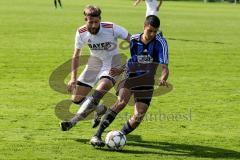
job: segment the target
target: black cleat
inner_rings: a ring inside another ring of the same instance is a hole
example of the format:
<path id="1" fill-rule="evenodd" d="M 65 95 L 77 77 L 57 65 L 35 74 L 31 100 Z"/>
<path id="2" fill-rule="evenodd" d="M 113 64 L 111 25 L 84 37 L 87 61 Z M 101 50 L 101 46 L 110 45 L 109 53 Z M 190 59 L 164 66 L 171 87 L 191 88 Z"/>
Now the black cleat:
<path id="1" fill-rule="evenodd" d="M 60 123 L 60 127 L 62 131 L 66 131 L 70 130 L 73 126 L 74 125 L 70 122 L 68 121 L 64 121 Z"/>
<path id="2" fill-rule="evenodd" d="M 95 113 L 94 120 L 93 118 L 92 124 L 92 128 L 96 128 L 100 123 L 102 117 L 105 113 L 107 111 L 107 107 L 103 105 L 99 105 L 98 108 L 98 109 Z"/>
<path id="3" fill-rule="evenodd" d="M 102 140 L 102 139 L 96 136 L 93 136 L 90 141 L 91 145 L 95 147 L 95 146 L 100 147 L 104 147 L 105 145 L 105 144 Z"/>

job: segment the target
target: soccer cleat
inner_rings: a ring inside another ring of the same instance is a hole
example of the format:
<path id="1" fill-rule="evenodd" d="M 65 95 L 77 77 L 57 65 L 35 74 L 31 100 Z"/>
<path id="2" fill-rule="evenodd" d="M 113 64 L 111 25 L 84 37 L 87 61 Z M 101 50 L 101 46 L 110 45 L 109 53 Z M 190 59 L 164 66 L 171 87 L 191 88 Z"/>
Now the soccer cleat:
<path id="1" fill-rule="evenodd" d="M 105 144 L 102 140 L 102 139 L 96 136 L 93 136 L 90 141 L 91 145 L 95 147 L 96 146 L 100 147 L 104 147 L 105 145 Z"/>
<path id="2" fill-rule="evenodd" d="M 107 107 L 103 105 L 99 105 L 98 107 L 97 105 L 97 110 L 96 110 L 94 118 L 92 122 L 92 128 L 96 128 L 99 124 L 101 120 L 101 118 L 105 113 L 107 111 Z"/>
<path id="3" fill-rule="evenodd" d="M 62 131 L 66 131 L 70 130 L 73 126 L 74 125 L 70 122 L 68 121 L 64 121 L 60 123 L 60 127 Z"/>

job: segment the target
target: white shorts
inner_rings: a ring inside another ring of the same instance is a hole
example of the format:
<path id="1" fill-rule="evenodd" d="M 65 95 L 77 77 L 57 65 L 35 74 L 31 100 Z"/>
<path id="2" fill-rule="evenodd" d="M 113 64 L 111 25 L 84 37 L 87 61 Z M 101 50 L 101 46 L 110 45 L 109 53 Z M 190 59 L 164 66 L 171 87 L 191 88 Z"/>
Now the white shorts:
<path id="1" fill-rule="evenodd" d="M 158 15 L 158 11 L 155 9 L 156 10 L 152 9 L 147 9 L 146 12 L 146 17 L 150 15 L 154 15 L 157 16 Z"/>
<path id="2" fill-rule="evenodd" d="M 107 77 L 112 80 L 116 82 L 118 78 L 118 76 L 113 77 L 109 75 L 109 73 L 110 69 L 114 67 L 118 68 L 121 67 L 121 60 L 120 55 L 113 55 L 115 56 L 111 56 L 107 57 L 104 59 L 98 57 L 92 56 L 88 59 L 88 62 L 85 68 L 77 80 L 92 87 L 102 78 Z"/>
<path id="3" fill-rule="evenodd" d="M 157 10 L 158 2 L 155 0 L 145 0 L 147 10 L 146 8 L 146 17 L 150 15 L 154 15 L 157 16 L 158 12 Z"/>

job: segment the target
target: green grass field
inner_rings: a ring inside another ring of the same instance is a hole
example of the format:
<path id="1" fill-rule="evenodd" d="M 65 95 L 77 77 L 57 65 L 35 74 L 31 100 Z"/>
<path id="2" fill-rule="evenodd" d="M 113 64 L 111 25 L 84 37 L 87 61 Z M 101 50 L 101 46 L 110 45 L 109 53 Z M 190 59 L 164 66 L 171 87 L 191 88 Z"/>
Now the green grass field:
<path id="1" fill-rule="evenodd" d="M 169 81 L 173 86 L 173 90 L 167 94 L 159 97 L 154 97 L 148 114 L 156 117 L 146 119 L 137 130 L 127 137 L 127 144 L 122 152 L 111 152 L 106 149 L 98 150 L 89 145 L 89 140 L 95 131 L 91 126 L 90 120 L 83 121 L 70 131 L 65 133 L 61 132 L 58 125 L 60 120 L 55 113 L 56 106 L 60 101 L 69 99 L 70 95 L 54 91 L 49 85 L 49 78 L 53 71 L 71 58 L 76 28 L 84 23 L 82 13 L 85 4 L 97 4 L 103 9 L 103 21 L 112 21 L 127 28 L 132 33 L 142 32 L 145 12 L 144 3 L 134 9 L 130 0 L 70 0 L 62 1 L 64 8 L 55 9 L 52 1 L 10 0 L 0 0 L 0 159 L 50 159 L 110 159 L 122 160 L 139 159 L 145 160 L 156 159 L 172 160 L 181 159 L 240 159 L 240 37 L 240 6 L 227 3 L 212 3 L 204 4 L 200 2 L 165 2 L 161 9 L 161 28 L 169 43 L 170 69 Z M 132 113 L 133 107 L 127 107 L 107 130 L 120 129 L 125 122 L 126 116 Z M 72 104 L 71 112 L 75 112 L 78 108 Z M 177 115 L 186 116 L 179 119 L 173 117 Z M 128 50 L 121 50 L 126 55 L 130 54 Z M 88 55 L 88 49 L 84 47 L 84 54 Z M 155 118 L 163 114 L 165 118 Z"/>

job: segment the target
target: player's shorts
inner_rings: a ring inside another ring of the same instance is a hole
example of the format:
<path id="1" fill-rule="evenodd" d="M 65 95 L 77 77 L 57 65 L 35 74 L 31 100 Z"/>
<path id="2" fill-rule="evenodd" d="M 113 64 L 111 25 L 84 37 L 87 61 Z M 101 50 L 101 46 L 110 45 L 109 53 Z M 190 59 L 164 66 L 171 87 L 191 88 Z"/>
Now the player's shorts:
<path id="1" fill-rule="evenodd" d="M 146 13 L 146 17 L 150 15 L 154 15 L 157 16 L 158 14 L 158 12 L 156 11 L 151 10 L 147 10 Z"/>
<path id="2" fill-rule="evenodd" d="M 114 85 L 118 78 L 118 76 L 113 77 L 109 75 L 109 72 L 112 67 L 119 67 L 121 66 L 121 62 L 120 55 L 115 55 L 117 56 L 110 56 L 105 59 L 99 58 L 100 57 L 90 56 L 90 59 L 89 57 L 88 62 L 85 68 L 82 72 L 78 79 L 78 84 L 81 85 L 85 84 L 86 86 L 93 87 L 99 80 L 103 78 L 107 78 L 112 81 L 113 85 Z"/>
<path id="3" fill-rule="evenodd" d="M 152 98 L 154 87 L 152 86 L 139 86 L 141 87 L 132 88 L 131 90 L 133 93 L 134 97 L 134 101 L 137 102 L 141 102 L 147 104 L 149 107 Z"/>
<path id="4" fill-rule="evenodd" d="M 116 94 L 118 95 L 120 89 L 125 88 L 129 89 L 132 93 L 133 94 L 135 103 L 137 102 L 141 102 L 146 104 L 149 106 L 151 101 L 154 89 L 154 78 L 152 77 L 147 78 L 145 77 L 139 77 L 135 78 L 134 76 L 131 76 L 125 79 L 120 82 L 117 88 L 117 90 Z"/>

